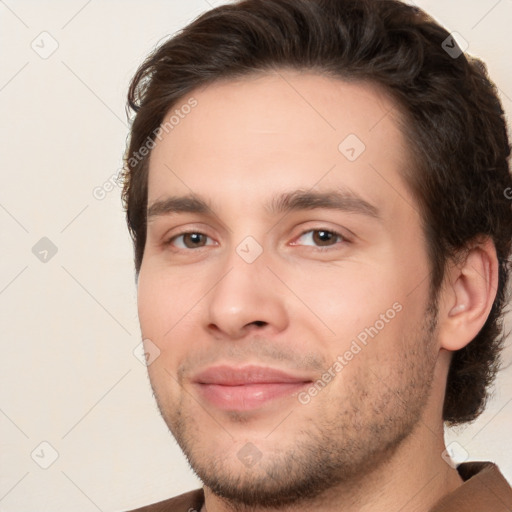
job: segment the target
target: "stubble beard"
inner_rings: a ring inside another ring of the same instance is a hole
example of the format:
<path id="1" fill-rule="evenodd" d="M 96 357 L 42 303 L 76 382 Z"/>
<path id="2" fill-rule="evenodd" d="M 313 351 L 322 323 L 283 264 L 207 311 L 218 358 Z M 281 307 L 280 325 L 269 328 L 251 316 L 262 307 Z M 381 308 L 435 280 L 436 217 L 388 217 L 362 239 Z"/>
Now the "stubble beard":
<path id="1" fill-rule="evenodd" d="M 399 355 L 400 364 L 390 373 L 394 379 L 384 378 L 377 369 L 363 368 L 348 386 L 346 398 L 337 411 L 322 416 L 317 413 L 301 425 L 300 429 L 295 428 L 293 410 L 288 418 L 289 425 L 294 427 L 293 434 L 283 438 L 284 422 L 279 428 L 280 439 L 270 451 L 263 449 L 261 460 L 251 468 L 244 467 L 239 459 L 227 450 L 220 454 L 216 450 L 219 440 L 210 439 L 211 451 L 198 444 L 199 427 L 204 428 L 184 404 L 183 398 L 173 412 L 163 405 L 163 401 L 154 393 L 160 412 L 195 473 L 208 488 L 225 502 L 227 508 L 243 512 L 257 507 L 277 510 L 298 503 L 306 505 L 337 487 L 357 488 L 370 471 L 375 471 L 393 455 L 401 444 L 414 430 L 418 424 L 430 394 L 437 355 L 433 349 L 437 322 L 437 305 L 433 299 L 426 310 L 424 320 L 414 333 L 405 333 L 412 341 L 405 342 L 408 349 Z M 297 404 L 298 412 L 305 406 Z"/>

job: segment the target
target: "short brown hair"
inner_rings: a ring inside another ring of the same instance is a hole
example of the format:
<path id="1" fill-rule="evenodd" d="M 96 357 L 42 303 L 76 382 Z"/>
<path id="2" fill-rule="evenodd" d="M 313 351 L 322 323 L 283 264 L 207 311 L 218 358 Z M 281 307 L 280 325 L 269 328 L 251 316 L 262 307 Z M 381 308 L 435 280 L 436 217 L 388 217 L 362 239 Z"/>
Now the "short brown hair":
<path id="1" fill-rule="evenodd" d="M 495 244 L 499 265 L 499 285 L 493 306 L 486 323 L 473 341 L 453 355 L 448 377 L 443 417 L 450 425 L 471 421 L 481 413 L 498 366 L 500 350 L 504 339 L 503 318 L 512 234 L 512 202 L 505 191 L 512 191 L 512 182 L 509 168 L 510 146 L 504 115 L 496 90 L 482 62 L 459 51 L 451 35 L 420 9 L 395 0 L 245 0 L 208 11 L 157 48 L 138 69 L 129 88 L 128 105 L 135 112 L 125 159 L 123 199 L 129 229 L 134 243 L 136 273 L 138 277 L 145 247 L 148 169 L 149 154 L 140 158 L 139 149 L 154 139 L 166 113 L 194 89 L 221 79 L 237 78 L 258 71 L 288 68 L 314 71 L 337 79 L 369 81 L 383 86 L 405 113 L 403 132 L 413 150 L 414 170 L 406 179 L 418 203 L 428 244 L 431 269 L 431 291 L 437 292 L 443 279 L 446 262 L 462 252 L 480 236 L 489 236 Z"/>

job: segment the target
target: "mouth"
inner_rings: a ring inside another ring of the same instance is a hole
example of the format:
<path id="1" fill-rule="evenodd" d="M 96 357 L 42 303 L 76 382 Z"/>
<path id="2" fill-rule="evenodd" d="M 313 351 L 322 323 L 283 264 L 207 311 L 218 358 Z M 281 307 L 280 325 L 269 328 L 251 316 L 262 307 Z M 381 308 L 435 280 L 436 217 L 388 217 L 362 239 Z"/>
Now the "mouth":
<path id="1" fill-rule="evenodd" d="M 247 411 L 257 409 L 272 402 L 285 399 L 294 396 L 304 388 L 313 382 L 310 378 L 298 375 L 293 375 L 277 369 L 254 366 L 248 366 L 240 368 L 225 366 L 216 366 L 198 374 L 193 380 L 201 397 L 216 408 L 227 411 Z"/>

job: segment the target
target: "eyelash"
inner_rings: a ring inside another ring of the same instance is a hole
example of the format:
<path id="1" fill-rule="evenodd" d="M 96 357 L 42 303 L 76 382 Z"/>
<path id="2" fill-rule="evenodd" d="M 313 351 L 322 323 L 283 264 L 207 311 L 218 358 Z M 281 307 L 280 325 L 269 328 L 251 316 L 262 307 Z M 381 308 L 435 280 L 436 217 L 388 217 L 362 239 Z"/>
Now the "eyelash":
<path id="1" fill-rule="evenodd" d="M 326 232 L 332 235 L 337 239 L 341 239 L 341 241 L 331 246 L 314 246 L 315 249 L 319 251 L 325 251 L 332 250 L 337 248 L 338 243 L 346 244 L 350 242 L 345 236 L 338 232 L 333 230 L 322 228 L 311 228 L 303 231 L 298 235 L 297 239 L 299 239 L 308 233 L 315 232 Z M 173 242 L 178 238 L 184 236 L 188 234 L 197 234 L 205 236 L 208 238 L 211 238 L 201 232 L 196 230 L 192 230 L 179 233 L 174 235 L 165 241 L 164 244 L 166 246 L 171 246 Z M 202 249 L 206 247 L 204 246 L 194 248 L 188 248 L 184 249 L 180 248 L 175 248 L 175 250 L 180 251 L 188 251 Z M 295 243 L 292 245 L 301 245 Z M 311 246 L 305 246 L 308 247 L 313 247 Z"/>
<path id="2" fill-rule="evenodd" d="M 300 239 L 303 236 L 308 233 L 321 232 L 326 232 L 332 235 L 337 239 L 341 239 L 341 241 L 336 243 L 331 246 L 314 246 L 316 250 L 321 251 L 326 251 L 333 250 L 338 248 L 339 243 L 347 244 L 349 241 L 345 236 L 338 232 L 333 230 L 323 228 L 313 228 L 307 229 L 301 232 L 301 234 L 296 238 Z M 298 245 L 297 243 L 292 245 Z M 311 247 L 310 245 L 306 247 Z"/>

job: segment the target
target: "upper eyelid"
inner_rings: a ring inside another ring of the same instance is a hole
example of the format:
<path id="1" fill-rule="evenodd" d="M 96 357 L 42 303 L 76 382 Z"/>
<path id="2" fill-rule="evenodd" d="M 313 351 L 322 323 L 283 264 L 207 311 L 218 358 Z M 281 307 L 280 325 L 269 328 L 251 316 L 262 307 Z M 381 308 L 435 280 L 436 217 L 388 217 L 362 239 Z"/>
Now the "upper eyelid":
<path id="1" fill-rule="evenodd" d="M 308 228 L 304 228 L 303 232 L 313 230 L 323 230 L 336 232 L 348 240 L 358 238 L 358 236 L 344 225 L 338 225 L 332 228 L 327 225 L 332 224 L 337 224 L 336 220 L 320 219 L 321 218 L 313 219 L 308 219 L 298 220 L 295 226 L 289 231 L 295 231 L 297 227 L 307 224 L 316 224 Z M 211 232 L 212 226 L 207 221 L 207 223 L 200 221 L 191 221 L 189 222 L 184 222 L 170 229 L 166 229 L 162 238 L 168 239 L 167 233 L 176 230 L 183 229 L 183 231 L 177 231 L 176 236 L 186 233 L 195 232 L 206 234 L 205 230 Z M 225 234 L 232 231 L 228 226 L 226 230 L 224 225 L 219 226 L 214 225 L 213 230 L 220 233 Z M 157 226 L 155 230 L 155 235 L 161 230 Z M 277 226 L 275 225 L 270 229 L 272 230 Z"/>
<path id="2" fill-rule="evenodd" d="M 308 233 L 316 231 L 325 231 L 330 233 L 336 236 L 341 238 L 343 243 L 347 243 L 351 242 L 350 238 L 346 236 L 341 232 L 338 230 L 332 229 L 328 229 L 320 227 L 321 228 L 314 228 L 306 229 L 293 238 L 296 240 Z M 323 248 L 325 249 L 331 246 L 318 246 L 319 248 Z M 292 245 L 300 245 L 296 243 L 295 243 Z"/>
<path id="3" fill-rule="evenodd" d="M 188 234 L 199 234 L 203 235 L 212 240 L 214 240 L 214 238 L 199 230 L 195 230 L 191 229 L 193 230 L 188 230 L 177 233 L 172 235 L 173 236 L 168 236 L 164 237 L 164 242 L 165 244 L 169 244 L 175 239 Z"/>
<path id="4" fill-rule="evenodd" d="M 311 228 L 305 229 L 299 233 L 299 237 L 307 233 L 314 231 L 324 231 L 335 234 L 342 237 L 343 238 L 347 238 L 345 235 L 338 230 L 334 229 L 330 229 L 325 227 L 315 227 Z"/>

